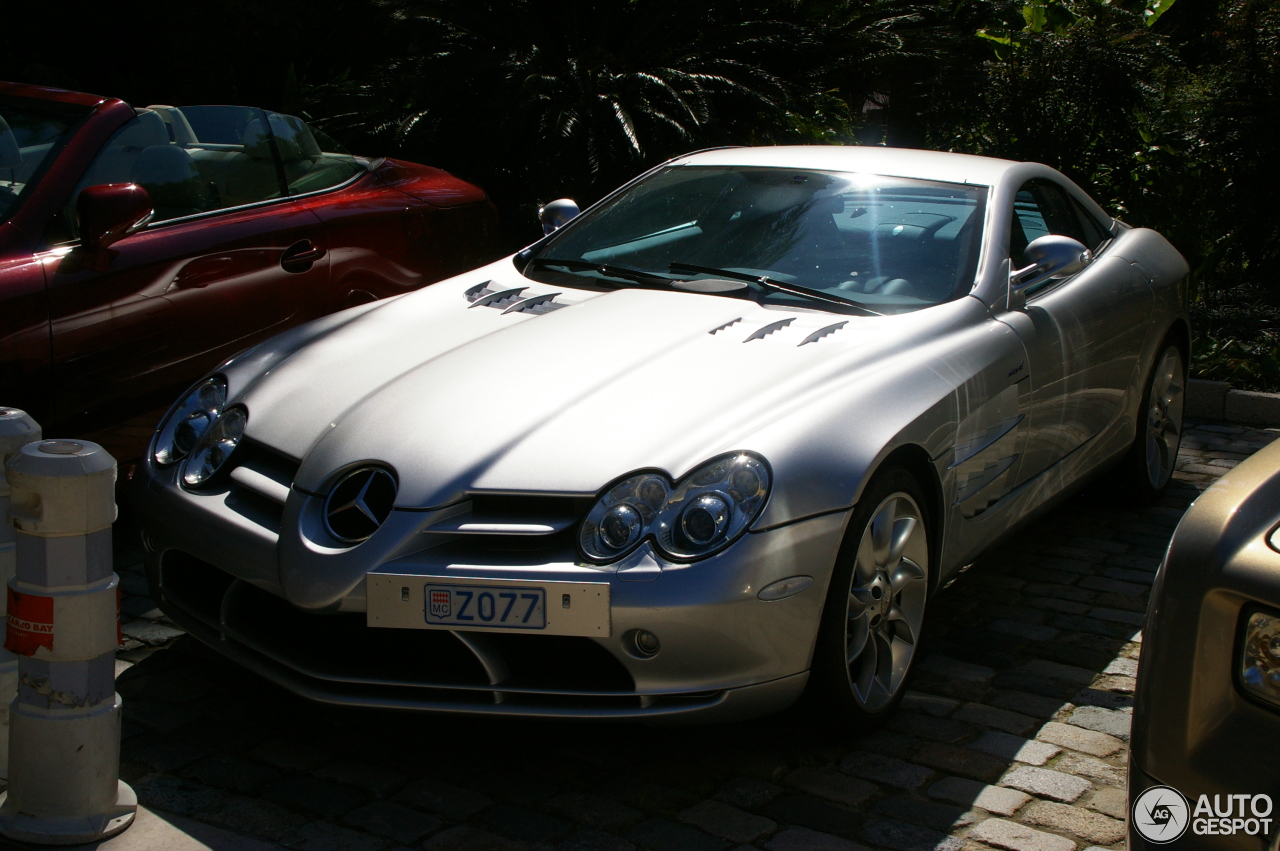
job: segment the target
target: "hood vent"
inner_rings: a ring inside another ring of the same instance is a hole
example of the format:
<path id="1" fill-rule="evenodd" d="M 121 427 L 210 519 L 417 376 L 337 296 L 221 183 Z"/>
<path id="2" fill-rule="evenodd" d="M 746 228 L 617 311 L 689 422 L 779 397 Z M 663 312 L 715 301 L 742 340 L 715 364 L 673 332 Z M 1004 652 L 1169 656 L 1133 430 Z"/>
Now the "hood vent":
<path id="1" fill-rule="evenodd" d="M 470 303 L 469 307 L 489 307 L 500 309 L 502 313 L 525 312 L 537 314 L 543 314 L 569 305 L 554 302 L 555 298 L 562 294 L 557 292 L 540 294 L 522 298 L 521 295 L 528 287 L 519 287 L 507 289 L 492 289 L 494 281 L 485 281 L 466 290 L 465 295 Z"/>
<path id="2" fill-rule="evenodd" d="M 563 303 L 557 303 L 553 300 L 562 293 L 552 292 L 528 297 L 516 302 L 503 310 L 503 314 L 518 312 L 526 312 L 536 314 L 544 314 L 568 306 Z"/>
<path id="3" fill-rule="evenodd" d="M 826 326 L 808 335 L 798 346 L 816 342 L 825 337 L 838 331 L 848 324 L 847 320 L 841 322 Z"/>
<path id="4" fill-rule="evenodd" d="M 741 316 L 728 322 L 709 331 L 708 334 L 714 335 L 742 321 Z"/>
<path id="5" fill-rule="evenodd" d="M 789 325 L 796 320 L 792 317 L 765 325 L 754 332 L 743 341 L 744 343 L 763 338 Z"/>

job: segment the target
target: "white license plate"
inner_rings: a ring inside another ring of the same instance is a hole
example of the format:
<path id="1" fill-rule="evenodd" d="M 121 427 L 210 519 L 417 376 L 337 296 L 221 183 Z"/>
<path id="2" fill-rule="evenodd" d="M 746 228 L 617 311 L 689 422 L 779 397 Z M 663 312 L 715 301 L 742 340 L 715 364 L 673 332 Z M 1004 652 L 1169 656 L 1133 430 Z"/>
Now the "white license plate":
<path id="1" fill-rule="evenodd" d="M 528 631 L 548 635 L 607 637 L 611 635 L 610 584 L 597 581 L 536 580 L 478 577 L 445 577 L 380 573 L 374 572 L 366 576 L 366 601 L 367 625 L 375 628 L 432 629 L 490 632 Z"/>
<path id="2" fill-rule="evenodd" d="M 426 623 L 464 627 L 502 627 L 514 629 L 543 630 L 546 626 L 546 591 L 539 587 L 516 588 L 500 586 L 427 584 L 424 589 Z"/>

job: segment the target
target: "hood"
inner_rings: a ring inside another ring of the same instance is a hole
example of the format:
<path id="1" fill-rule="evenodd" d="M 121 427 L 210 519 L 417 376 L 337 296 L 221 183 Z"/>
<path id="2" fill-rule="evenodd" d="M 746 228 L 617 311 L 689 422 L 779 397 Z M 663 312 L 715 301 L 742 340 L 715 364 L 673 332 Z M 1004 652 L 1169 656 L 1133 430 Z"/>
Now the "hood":
<path id="1" fill-rule="evenodd" d="M 426 508 L 450 504 L 472 490 L 590 495 L 631 470 L 654 467 L 678 478 L 709 457 L 728 450 L 756 449 L 751 436 L 804 404 L 805 397 L 830 391 L 832 376 L 849 376 L 909 339 L 924 313 L 872 318 L 813 311 L 768 309 L 737 299 L 682 292 L 633 289 L 600 292 L 552 286 L 522 278 L 507 260 L 370 309 L 276 362 L 245 387 L 230 389 L 249 409 L 248 437 L 302 461 L 294 486 L 315 494 L 325 493 L 340 472 L 362 462 L 378 462 L 393 468 L 400 480 L 397 507 Z"/>

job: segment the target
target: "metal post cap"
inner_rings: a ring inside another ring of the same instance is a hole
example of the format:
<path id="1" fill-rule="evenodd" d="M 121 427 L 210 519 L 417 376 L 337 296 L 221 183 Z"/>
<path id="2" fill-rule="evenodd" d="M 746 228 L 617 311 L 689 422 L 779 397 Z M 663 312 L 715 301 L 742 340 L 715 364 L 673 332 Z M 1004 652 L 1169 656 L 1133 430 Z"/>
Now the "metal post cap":
<path id="1" fill-rule="evenodd" d="M 47 440 L 28 444 L 18 449 L 6 464 L 6 476 L 12 489 L 12 502 L 8 518 L 17 531 L 39 536 L 54 537 L 87 534 L 110 526 L 115 520 L 114 486 L 116 477 L 116 461 L 103 447 L 88 441 Z"/>
<path id="2" fill-rule="evenodd" d="M 22 446 L 41 439 L 41 428 L 31 416 L 25 412 L 17 409 L 0 406 L 0 464 L 7 462 L 8 458 Z"/>

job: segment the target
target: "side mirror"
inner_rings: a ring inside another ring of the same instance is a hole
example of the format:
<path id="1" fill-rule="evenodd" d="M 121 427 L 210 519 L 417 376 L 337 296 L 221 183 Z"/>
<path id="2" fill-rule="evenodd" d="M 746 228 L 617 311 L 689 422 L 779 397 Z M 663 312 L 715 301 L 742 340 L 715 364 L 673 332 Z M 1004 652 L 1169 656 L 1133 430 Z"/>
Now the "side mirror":
<path id="1" fill-rule="evenodd" d="M 578 205 L 571 199 L 559 199 L 548 203 L 539 209 L 539 217 L 545 235 L 553 232 L 578 215 L 580 211 Z"/>
<path id="2" fill-rule="evenodd" d="M 149 222 L 154 214 L 151 200 L 145 189 L 133 183 L 92 185 L 82 190 L 77 201 L 77 209 L 82 247 L 91 250 L 101 250 L 129 234 L 141 229 Z"/>
<path id="3" fill-rule="evenodd" d="M 1032 262 L 1030 266 L 1010 272 L 1010 290 L 1022 290 L 1051 279 L 1068 277 L 1077 273 L 1085 267 L 1091 258 L 1090 252 L 1077 240 L 1063 235 L 1045 235 L 1032 241 L 1025 250 L 1026 257 Z"/>

